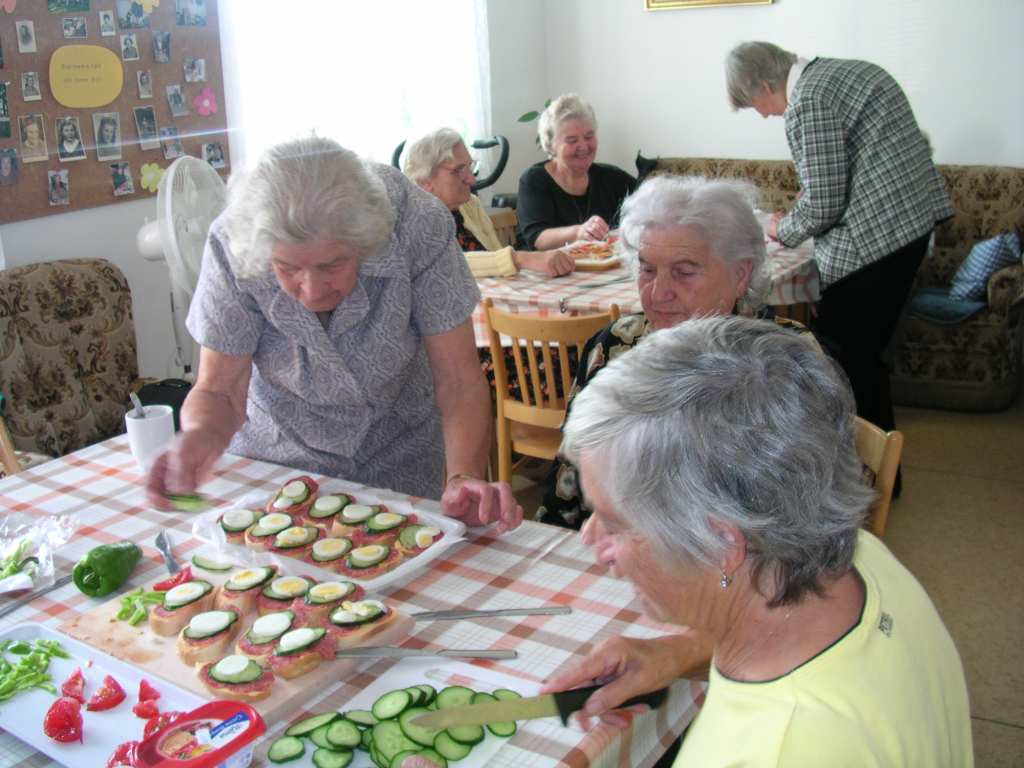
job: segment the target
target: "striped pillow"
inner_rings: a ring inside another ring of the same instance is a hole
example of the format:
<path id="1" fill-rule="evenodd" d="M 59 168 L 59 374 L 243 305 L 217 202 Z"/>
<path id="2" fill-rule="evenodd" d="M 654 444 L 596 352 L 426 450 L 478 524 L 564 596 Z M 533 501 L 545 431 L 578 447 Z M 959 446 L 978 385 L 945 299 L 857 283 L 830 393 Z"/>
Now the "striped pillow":
<path id="1" fill-rule="evenodd" d="M 1021 261 L 1021 242 L 1016 232 L 1009 232 L 975 244 L 953 279 L 949 293 L 950 298 L 957 300 L 984 300 L 987 295 L 987 281 L 998 270 Z"/>

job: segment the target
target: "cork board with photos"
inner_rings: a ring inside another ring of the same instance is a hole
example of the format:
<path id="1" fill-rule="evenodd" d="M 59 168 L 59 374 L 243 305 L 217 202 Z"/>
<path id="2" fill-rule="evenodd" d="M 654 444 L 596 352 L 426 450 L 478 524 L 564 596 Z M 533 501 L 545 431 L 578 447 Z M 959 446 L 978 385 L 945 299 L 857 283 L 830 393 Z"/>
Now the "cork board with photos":
<path id="1" fill-rule="evenodd" d="M 216 0 L 36 0 L 19 2 L 11 13 L 0 3 L 0 224 L 155 195 L 159 177 L 175 158 L 185 154 L 203 158 L 226 176 L 230 169 Z"/>

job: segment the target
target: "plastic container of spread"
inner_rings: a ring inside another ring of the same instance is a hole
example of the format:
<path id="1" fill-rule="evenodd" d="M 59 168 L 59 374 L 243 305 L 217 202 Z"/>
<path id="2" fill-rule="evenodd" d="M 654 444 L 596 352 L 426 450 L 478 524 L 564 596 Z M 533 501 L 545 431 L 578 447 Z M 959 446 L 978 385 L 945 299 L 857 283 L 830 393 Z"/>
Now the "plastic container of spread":
<path id="1" fill-rule="evenodd" d="M 261 717 L 252 707 L 238 701 L 220 700 L 207 703 L 179 717 L 141 743 L 138 749 L 138 768 L 248 768 L 252 760 L 255 740 L 265 732 L 266 727 Z"/>

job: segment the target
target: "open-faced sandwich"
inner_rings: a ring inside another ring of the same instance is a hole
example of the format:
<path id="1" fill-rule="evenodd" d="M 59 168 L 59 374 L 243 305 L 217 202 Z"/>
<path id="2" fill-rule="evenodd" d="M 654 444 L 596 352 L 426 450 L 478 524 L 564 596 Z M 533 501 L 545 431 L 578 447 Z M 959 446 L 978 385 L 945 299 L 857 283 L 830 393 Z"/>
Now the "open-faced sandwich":
<path id="1" fill-rule="evenodd" d="M 353 549 L 337 569 L 340 573 L 351 578 L 362 580 L 372 579 L 395 568 L 406 557 L 398 547 L 387 544 L 370 544 Z"/>
<path id="2" fill-rule="evenodd" d="M 274 538 L 270 551 L 286 555 L 300 559 L 304 559 L 311 551 L 313 545 L 323 534 L 323 529 L 313 525 L 305 525 L 303 526 L 293 526 L 280 531 Z"/>
<path id="3" fill-rule="evenodd" d="M 308 562 L 326 568 L 333 569 L 336 564 L 342 563 L 353 547 L 352 542 L 346 538 L 320 538 L 312 545 L 308 554 L 304 559 Z"/>
<path id="4" fill-rule="evenodd" d="M 339 494 L 319 495 L 306 514 L 310 523 L 322 527 L 325 531 L 330 529 L 332 524 L 342 510 L 356 500 L 346 494 L 338 493 Z"/>
<path id="5" fill-rule="evenodd" d="M 256 602 L 256 610 L 261 616 L 270 613 L 293 608 L 293 602 L 302 599 L 313 585 L 312 580 L 299 576 L 283 576 L 273 580 L 263 588 Z"/>
<path id="6" fill-rule="evenodd" d="M 276 575 L 278 569 L 274 566 L 261 566 L 240 569 L 231 574 L 226 582 L 218 589 L 214 602 L 216 608 L 224 610 L 235 610 L 241 617 L 255 610 L 258 596 L 263 587 Z"/>
<path id="7" fill-rule="evenodd" d="M 337 649 L 357 647 L 364 644 L 369 637 L 385 628 L 397 619 L 398 614 L 379 600 L 366 599 L 354 602 L 343 602 L 341 606 L 332 611 L 329 617 L 330 625 L 328 632 L 334 638 Z"/>
<path id="8" fill-rule="evenodd" d="M 325 661 L 334 660 L 337 648 L 335 642 L 323 627 L 303 627 L 286 632 L 279 640 L 269 660 L 269 665 L 275 674 L 290 679 L 307 673 Z"/>
<path id="9" fill-rule="evenodd" d="M 270 694 L 274 679 L 273 672 L 247 656 L 235 654 L 227 656 L 215 662 L 210 662 L 201 666 L 198 671 L 199 678 L 204 685 L 215 697 L 246 701 L 254 701 L 267 698 Z"/>
<path id="10" fill-rule="evenodd" d="M 176 645 L 178 653 L 183 662 L 190 666 L 217 660 L 223 657 L 237 634 L 240 625 L 238 613 L 232 610 L 211 610 L 194 615 L 179 634 Z"/>
<path id="11" fill-rule="evenodd" d="M 379 505 L 368 505 L 356 503 L 350 503 L 341 509 L 335 518 L 330 531 L 330 536 L 337 537 L 351 538 L 361 532 L 366 521 L 375 515 L 387 509 Z"/>
<path id="12" fill-rule="evenodd" d="M 396 543 L 399 549 L 408 556 L 415 556 L 429 547 L 443 536 L 443 532 L 440 528 L 414 523 L 404 527 L 400 532 Z"/>
<path id="13" fill-rule="evenodd" d="M 191 580 L 173 587 L 164 594 L 162 603 L 151 608 L 148 615 L 148 622 L 151 629 L 155 634 L 163 636 L 173 636 L 179 633 L 195 615 L 211 609 L 214 601 L 214 589 L 212 584 L 203 580 Z"/>
<path id="14" fill-rule="evenodd" d="M 371 544 L 390 544 L 396 541 L 401 530 L 408 525 L 416 523 L 416 515 L 405 515 L 388 511 L 380 511 L 365 521 L 358 533 L 354 534 L 360 547 Z"/>
<path id="15" fill-rule="evenodd" d="M 296 616 L 294 611 L 285 610 L 260 616 L 246 632 L 239 637 L 236 644 L 237 652 L 252 658 L 266 666 L 278 640 L 294 626 Z"/>
<path id="16" fill-rule="evenodd" d="M 307 476 L 302 476 L 292 479 L 282 485 L 278 492 L 268 502 L 266 506 L 267 513 L 282 513 L 290 515 L 297 525 L 302 524 L 307 513 L 314 503 L 318 489 L 318 484 L 311 478 Z"/>
<path id="17" fill-rule="evenodd" d="M 278 533 L 295 525 L 292 516 L 282 513 L 271 513 L 262 516 L 244 532 L 244 542 L 247 547 L 256 550 L 267 550 L 272 546 Z"/>
<path id="18" fill-rule="evenodd" d="M 344 601 L 358 600 L 364 593 L 363 588 L 349 581 L 326 581 L 315 585 L 308 590 L 303 599 L 301 604 L 296 604 L 295 610 L 305 625 L 325 625 L 328 616 L 334 609 L 340 607 Z"/>
<path id="19" fill-rule="evenodd" d="M 248 509 L 232 509 L 227 511 L 219 518 L 218 523 L 228 541 L 235 544 L 243 544 L 245 540 L 245 533 L 247 529 L 254 525 L 263 513 Z"/>

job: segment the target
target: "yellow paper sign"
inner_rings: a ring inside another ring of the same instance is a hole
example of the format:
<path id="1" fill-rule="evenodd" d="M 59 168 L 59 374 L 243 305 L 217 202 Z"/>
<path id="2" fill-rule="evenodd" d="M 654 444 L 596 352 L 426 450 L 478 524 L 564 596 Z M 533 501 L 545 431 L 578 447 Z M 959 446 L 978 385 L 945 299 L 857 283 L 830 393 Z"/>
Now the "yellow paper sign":
<path id="1" fill-rule="evenodd" d="M 68 108 L 92 108 L 104 106 L 115 100 L 121 92 L 124 77 L 122 63 L 114 52 L 106 48 L 93 45 L 69 45 L 58 48 L 51 57 L 49 69 L 50 89 L 56 101 Z"/>

